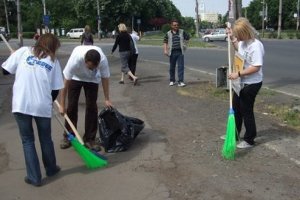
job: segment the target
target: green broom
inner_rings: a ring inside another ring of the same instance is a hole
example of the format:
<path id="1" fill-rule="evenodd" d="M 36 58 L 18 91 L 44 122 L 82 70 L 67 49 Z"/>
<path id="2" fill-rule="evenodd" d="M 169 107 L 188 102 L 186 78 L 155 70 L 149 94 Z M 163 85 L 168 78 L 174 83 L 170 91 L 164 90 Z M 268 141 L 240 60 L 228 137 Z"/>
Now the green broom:
<path id="1" fill-rule="evenodd" d="M 222 155 L 225 159 L 232 160 L 235 158 L 236 142 L 236 126 L 235 122 L 234 111 L 232 105 L 232 82 L 229 78 L 229 95 L 230 109 L 229 109 L 227 125 L 225 141 L 224 142 L 222 151 Z M 228 39 L 228 59 L 229 63 L 228 70 L 229 74 L 231 74 L 232 65 L 231 56 L 230 45 L 231 41 L 229 36 Z M 229 29 L 230 28 L 230 24 L 229 21 L 227 25 Z"/>
<path id="2" fill-rule="evenodd" d="M 68 132 L 60 119 L 55 115 L 56 118 L 65 130 L 68 136 L 68 138 L 71 143 L 73 147 L 78 153 L 85 163 L 88 168 L 90 169 L 94 169 L 106 166 L 108 164 L 107 159 L 103 156 L 95 152 L 94 153 L 92 152 L 84 146 L 83 145 L 82 146 L 83 142 L 81 138 L 77 132 L 75 133 L 78 134 L 79 142 L 73 135 Z M 5 43 L 9 49 L 12 54 L 14 51 L 9 44 L 5 38 L 1 33 L 0 36 Z M 55 102 L 59 107 L 59 104 L 56 100 Z"/>
<path id="3" fill-rule="evenodd" d="M 87 168 L 92 169 L 100 168 L 105 166 L 108 164 L 107 160 L 101 158 L 97 156 L 88 149 L 83 145 L 71 134 L 68 131 L 65 127 L 63 123 L 55 113 L 55 116 L 58 121 L 62 127 L 63 127 L 67 134 L 68 140 L 71 142 L 72 146 L 82 159 L 87 167 Z"/>

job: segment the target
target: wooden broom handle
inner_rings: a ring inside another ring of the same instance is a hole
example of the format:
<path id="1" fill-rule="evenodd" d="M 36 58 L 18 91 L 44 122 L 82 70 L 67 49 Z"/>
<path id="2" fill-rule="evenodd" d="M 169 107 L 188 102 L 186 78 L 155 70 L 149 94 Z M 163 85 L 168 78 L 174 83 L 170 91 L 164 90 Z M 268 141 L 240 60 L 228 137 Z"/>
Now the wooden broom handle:
<path id="1" fill-rule="evenodd" d="M 0 34 L 0 36 L 5 43 L 6 45 L 9 49 L 12 54 L 14 51 L 7 41 L 6 38 L 2 35 L 4 34 Z"/>
<path id="2" fill-rule="evenodd" d="M 83 145 L 84 143 L 81 137 L 76 128 L 66 113 L 63 114 L 65 115 L 63 115 L 66 120 L 74 133 L 78 141 Z M 58 101 L 56 100 L 54 101 L 57 107 L 59 108 L 61 107 Z"/>

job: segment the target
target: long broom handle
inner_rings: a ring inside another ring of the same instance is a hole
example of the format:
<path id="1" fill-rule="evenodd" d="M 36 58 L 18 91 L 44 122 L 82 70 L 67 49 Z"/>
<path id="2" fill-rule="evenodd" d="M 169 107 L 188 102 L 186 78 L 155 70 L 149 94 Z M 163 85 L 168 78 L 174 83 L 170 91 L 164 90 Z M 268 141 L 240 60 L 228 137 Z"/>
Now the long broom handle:
<path id="1" fill-rule="evenodd" d="M 231 74 L 232 72 L 232 66 L 231 51 L 230 44 L 231 46 L 231 38 L 229 37 L 227 37 L 228 43 L 228 61 L 229 65 L 228 68 L 228 73 Z M 230 109 L 234 108 L 233 107 L 232 104 L 232 81 L 233 80 L 229 79 L 229 99 Z M 231 26 L 230 22 L 227 22 L 227 27 L 230 28 L 231 28 Z"/>
<path id="2" fill-rule="evenodd" d="M 78 141 L 83 145 L 84 143 L 81 137 L 76 128 L 66 113 L 63 114 L 65 115 L 63 115 L 66 120 L 74 133 Z M 59 108 L 61 107 L 57 100 L 54 101 L 58 108 Z"/>
<path id="3" fill-rule="evenodd" d="M 58 117 L 56 111 L 54 115 L 57 120 L 64 130 L 64 132 L 65 130 L 68 134 L 69 132 L 65 126 L 62 120 Z"/>
<path id="4" fill-rule="evenodd" d="M 3 35 L 4 34 L 0 34 L 0 36 L 1 38 L 9 49 L 12 54 L 14 51 L 6 39 Z"/>

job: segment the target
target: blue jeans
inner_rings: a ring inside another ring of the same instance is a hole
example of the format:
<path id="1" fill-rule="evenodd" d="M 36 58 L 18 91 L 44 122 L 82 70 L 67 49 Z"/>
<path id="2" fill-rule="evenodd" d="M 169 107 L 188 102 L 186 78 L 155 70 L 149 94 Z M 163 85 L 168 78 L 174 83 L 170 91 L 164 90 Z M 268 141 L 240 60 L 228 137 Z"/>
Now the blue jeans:
<path id="1" fill-rule="evenodd" d="M 35 145 L 35 141 L 34 132 L 32 124 L 32 120 L 34 119 L 37 125 L 38 135 L 42 152 L 42 160 L 47 174 L 53 174 L 57 169 L 56 163 L 56 159 L 53 142 L 51 136 L 51 118 L 39 117 L 24 114 L 20 113 L 14 113 L 14 116 L 18 125 L 21 139 L 22 141 L 25 160 L 27 175 L 28 179 L 34 183 L 41 183 L 41 171 L 39 161 L 36 150 Z"/>
<path id="2" fill-rule="evenodd" d="M 178 65 L 178 82 L 184 82 L 184 55 L 183 55 L 181 50 L 172 50 L 170 57 L 170 67 L 169 71 L 170 77 L 170 82 L 175 82 L 175 74 L 176 62 Z"/>

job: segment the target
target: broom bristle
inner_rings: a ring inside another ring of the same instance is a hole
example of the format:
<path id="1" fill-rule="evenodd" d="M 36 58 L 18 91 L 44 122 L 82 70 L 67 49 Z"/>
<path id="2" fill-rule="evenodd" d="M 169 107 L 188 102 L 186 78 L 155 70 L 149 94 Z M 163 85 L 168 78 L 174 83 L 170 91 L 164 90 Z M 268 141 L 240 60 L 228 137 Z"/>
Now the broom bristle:
<path id="1" fill-rule="evenodd" d="M 225 159 L 232 160 L 235 158 L 236 142 L 236 131 L 235 118 L 233 113 L 229 114 L 227 125 L 225 141 L 224 142 L 222 153 L 222 155 Z"/>
<path id="2" fill-rule="evenodd" d="M 90 169 L 94 169 L 106 166 L 108 164 L 107 161 L 100 158 L 94 154 L 88 149 L 79 142 L 76 138 L 72 138 L 70 141 L 72 145 L 75 150 L 80 156 L 84 162 L 86 166 Z"/>

